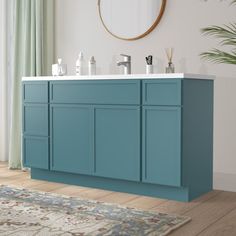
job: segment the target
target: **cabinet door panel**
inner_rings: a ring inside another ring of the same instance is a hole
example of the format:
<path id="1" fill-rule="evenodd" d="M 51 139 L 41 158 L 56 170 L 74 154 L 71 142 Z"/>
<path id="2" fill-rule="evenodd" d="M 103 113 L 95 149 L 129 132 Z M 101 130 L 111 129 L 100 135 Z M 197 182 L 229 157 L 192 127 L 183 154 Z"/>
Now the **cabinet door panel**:
<path id="1" fill-rule="evenodd" d="M 95 110 L 95 175 L 100 176 L 121 179 L 140 181 L 140 111 L 139 107 L 117 107 L 96 107 Z"/>
<path id="2" fill-rule="evenodd" d="M 70 173 L 91 174 L 92 170 L 92 129 L 91 131 L 92 122 L 91 118 L 92 112 L 91 108 L 85 106 L 67 105 L 52 105 L 51 108 L 51 165 L 52 170 L 70 172 Z"/>
<path id="3" fill-rule="evenodd" d="M 143 110 L 143 182 L 165 185 L 174 186 L 181 186 L 181 107 L 144 107 Z"/>
<path id="4" fill-rule="evenodd" d="M 49 169 L 49 159 L 48 138 L 40 137 L 23 136 L 23 163 L 25 167 L 31 167 L 43 169 Z"/>
<path id="5" fill-rule="evenodd" d="M 48 105 L 42 104 L 25 104 L 23 108 L 23 129 L 24 135 L 29 135 L 44 136 L 48 136 L 48 119 L 49 121 L 48 112 Z"/>

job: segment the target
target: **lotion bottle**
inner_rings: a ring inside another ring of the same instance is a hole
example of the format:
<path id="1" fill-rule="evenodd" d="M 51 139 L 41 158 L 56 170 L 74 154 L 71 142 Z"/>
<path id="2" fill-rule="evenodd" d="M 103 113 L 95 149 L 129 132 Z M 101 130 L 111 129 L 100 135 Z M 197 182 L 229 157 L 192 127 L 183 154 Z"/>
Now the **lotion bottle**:
<path id="1" fill-rule="evenodd" d="M 92 56 L 89 61 L 88 64 L 88 71 L 89 75 L 96 75 L 96 62 L 94 56 Z"/>
<path id="2" fill-rule="evenodd" d="M 84 57 L 82 51 L 81 53 L 80 51 L 79 56 L 76 62 L 76 74 L 77 76 L 84 75 Z"/>

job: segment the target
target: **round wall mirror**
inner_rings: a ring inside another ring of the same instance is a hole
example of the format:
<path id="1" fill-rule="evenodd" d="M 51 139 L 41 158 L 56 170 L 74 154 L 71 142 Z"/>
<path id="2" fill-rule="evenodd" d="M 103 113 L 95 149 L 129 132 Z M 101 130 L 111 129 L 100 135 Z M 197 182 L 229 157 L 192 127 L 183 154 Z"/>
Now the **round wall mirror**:
<path id="1" fill-rule="evenodd" d="M 165 8 L 167 0 L 98 0 L 99 15 L 103 25 L 107 31 L 115 37 L 120 39 L 127 40 L 134 40 L 142 38 L 148 34 L 157 26 L 161 19 L 163 15 Z"/>

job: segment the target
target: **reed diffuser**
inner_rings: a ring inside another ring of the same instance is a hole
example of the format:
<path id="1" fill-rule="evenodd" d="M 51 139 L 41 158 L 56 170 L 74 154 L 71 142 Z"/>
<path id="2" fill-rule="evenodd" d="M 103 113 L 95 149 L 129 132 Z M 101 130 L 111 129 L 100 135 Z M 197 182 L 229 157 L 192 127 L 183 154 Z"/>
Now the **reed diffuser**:
<path id="1" fill-rule="evenodd" d="M 173 62 L 172 63 L 174 49 L 172 48 L 166 48 L 165 51 L 166 51 L 166 55 L 168 60 L 168 66 L 166 68 L 166 73 L 175 73 L 175 70 Z"/>

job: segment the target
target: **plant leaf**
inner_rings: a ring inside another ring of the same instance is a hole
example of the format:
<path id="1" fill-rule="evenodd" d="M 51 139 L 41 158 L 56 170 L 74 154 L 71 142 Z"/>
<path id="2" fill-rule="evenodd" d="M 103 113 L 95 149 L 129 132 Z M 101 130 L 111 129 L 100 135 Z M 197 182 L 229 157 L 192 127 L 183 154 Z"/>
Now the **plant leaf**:
<path id="1" fill-rule="evenodd" d="M 232 23 L 228 25 L 224 25 L 223 27 L 219 26 L 211 26 L 201 29 L 201 31 L 204 35 L 208 35 L 213 36 L 217 38 L 221 39 L 220 44 L 222 45 L 226 45 L 235 46 L 236 44 L 236 23 Z"/>
<path id="2" fill-rule="evenodd" d="M 236 0 L 234 0 L 231 2 L 231 6 L 232 5 L 236 4 Z"/>
<path id="3" fill-rule="evenodd" d="M 236 64 L 236 50 L 234 50 L 230 53 L 229 53 L 216 49 L 209 50 L 211 51 L 201 53 L 200 55 L 202 59 L 215 63 L 233 64 Z"/>

